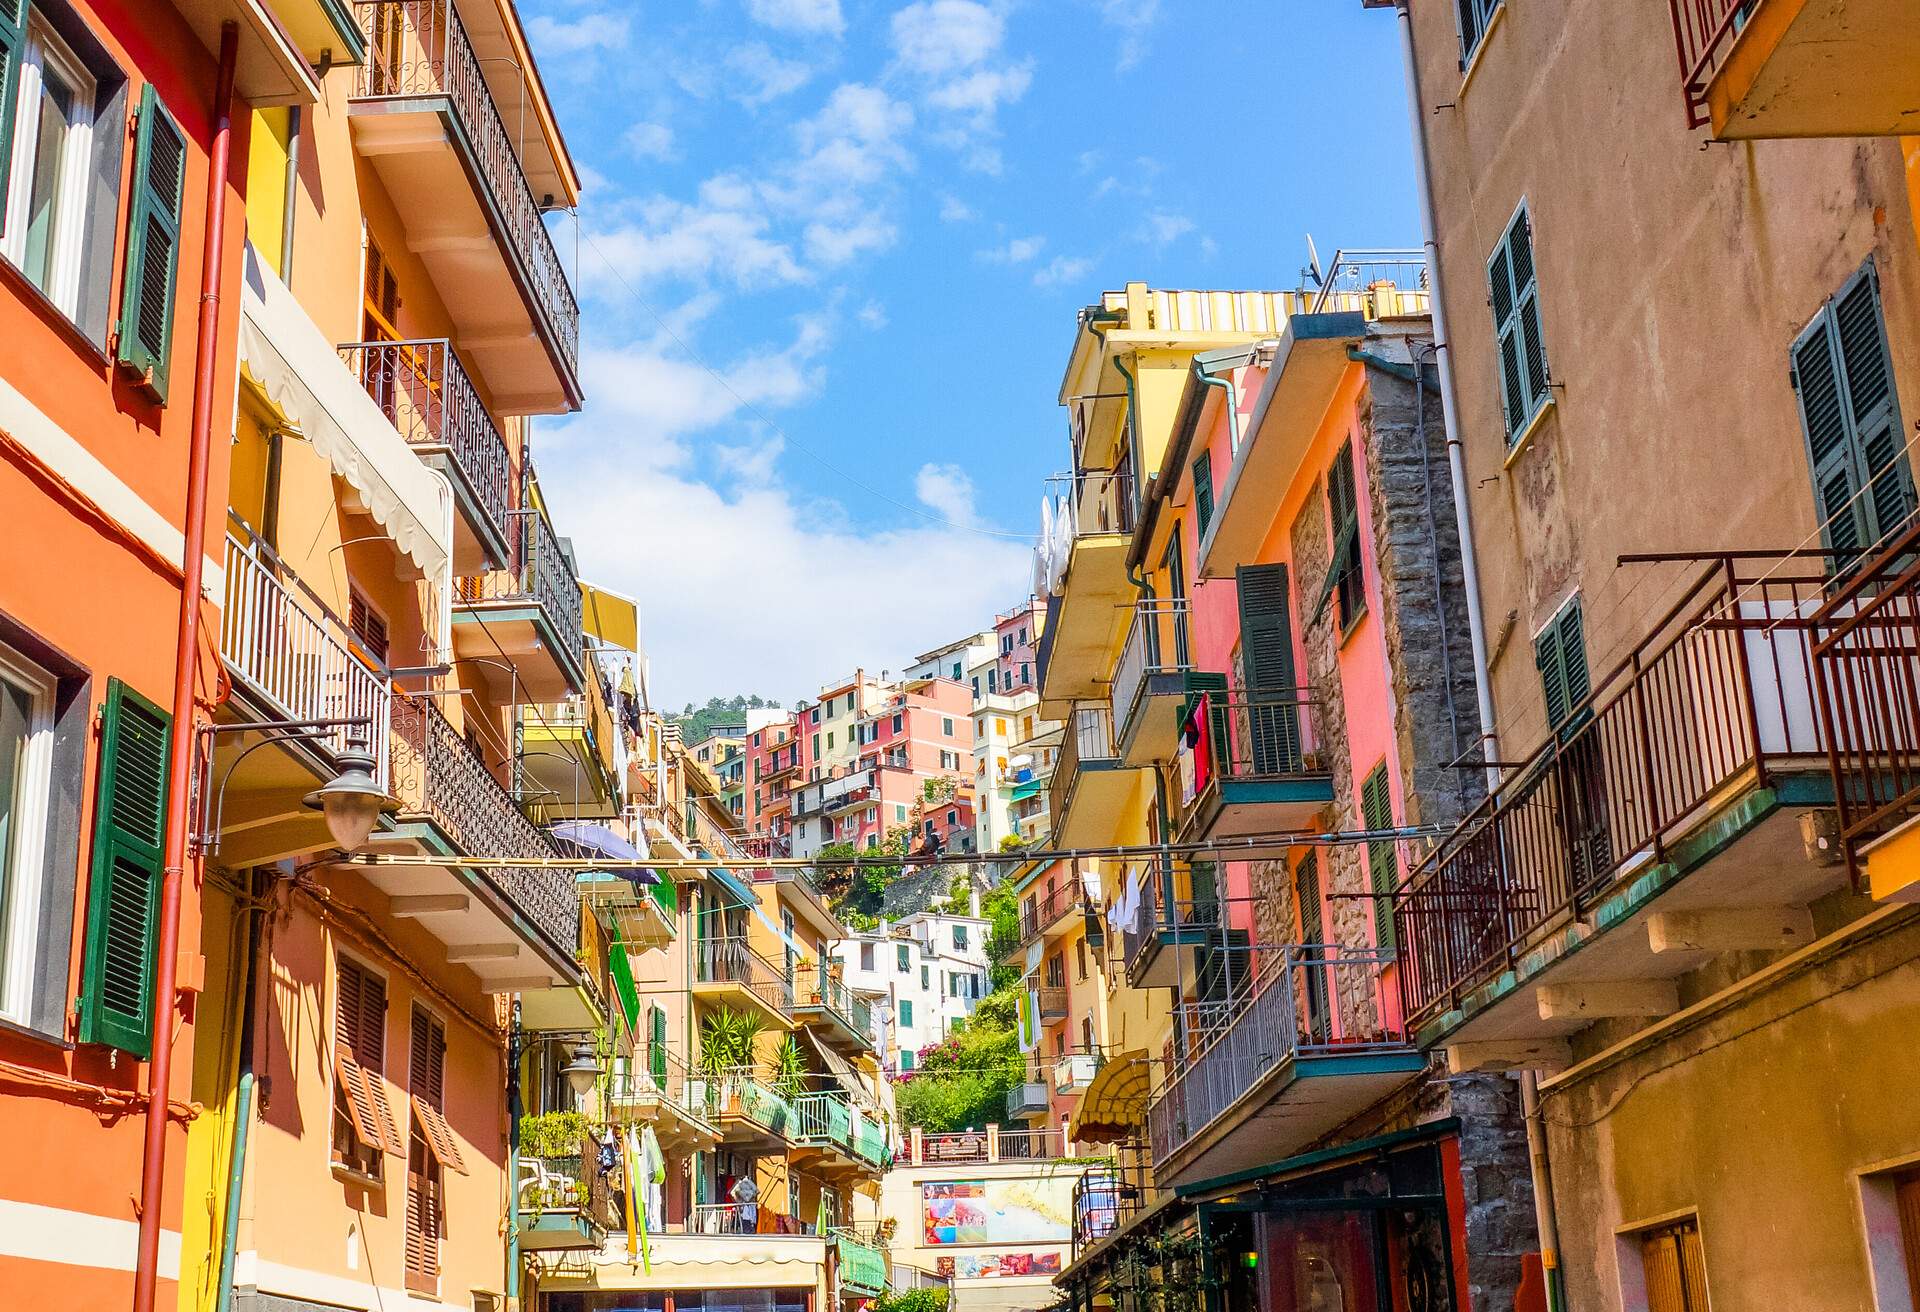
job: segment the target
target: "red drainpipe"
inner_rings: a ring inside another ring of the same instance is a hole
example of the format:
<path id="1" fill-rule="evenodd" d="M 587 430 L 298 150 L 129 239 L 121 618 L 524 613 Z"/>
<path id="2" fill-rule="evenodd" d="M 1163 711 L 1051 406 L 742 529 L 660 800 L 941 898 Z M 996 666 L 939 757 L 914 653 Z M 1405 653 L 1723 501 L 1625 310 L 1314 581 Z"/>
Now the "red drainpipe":
<path id="1" fill-rule="evenodd" d="M 164 869 L 153 1002 L 153 1046 L 147 1092 L 133 1312 L 154 1312 L 163 1206 L 182 884 L 188 859 L 189 797 L 195 742 L 195 691 L 199 643 L 208 475 L 214 413 L 218 322 L 223 274 L 223 242 L 238 38 L 238 26 L 230 21 L 222 27 L 209 163 L 184 530 L 183 583 L 178 626 L 170 747 Z"/>

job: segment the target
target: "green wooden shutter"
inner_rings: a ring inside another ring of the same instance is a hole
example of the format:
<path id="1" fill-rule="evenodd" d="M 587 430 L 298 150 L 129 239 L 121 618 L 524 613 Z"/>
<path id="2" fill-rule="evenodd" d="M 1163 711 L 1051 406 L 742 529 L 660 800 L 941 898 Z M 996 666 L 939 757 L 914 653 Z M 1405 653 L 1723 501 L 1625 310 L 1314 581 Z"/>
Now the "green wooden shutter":
<path id="1" fill-rule="evenodd" d="M 1586 722 L 1587 712 L 1578 710 L 1591 692 L 1590 674 L 1584 644 L 1583 624 L 1579 602 L 1575 598 L 1541 632 L 1535 642 L 1536 666 L 1540 673 L 1550 729 L 1563 739 Z"/>
<path id="2" fill-rule="evenodd" d="M 1203 542 L 1214 510 L 1214 491 L 1212 477 L 1210 452 L 1201 452 L 1192 466 L 1196 531 L 1197 537 Z"/>
<path id="3" fill-rule="evenodd" d="M 1247 743 L 1251 750 L 1253 772 L 1266 775 L 1300 772 L 1302 752 L 1291 624 L 1288 566 L 1283 563 L 1240 566 L 1236 572 L 1246 701 Z M 1238 725 L 1215 723 L 1214 733 L 1238 737 Z M 1215 743 L 1214 751 L 1221 754 L 1227 743 Z"/>
<path id="4" fill-rule="evenodd" d="M 163 404 L 167 400 L 188 140 L 149 83 L 142 90 L 133 167 L 133 195 L 129 223 L 119 330 L 118 359 L 122 365 L 140 375 L 153 398 Z"/>
<path id="5" fill-rule="evenodd" d="M 667 1076 L 667 1018 L 665 1010 L 657 1004 L 649 1004 L 650 1019 L 649 1050 L 650 1071 L 655 1084 L 664 1089 Z"/>
<path id="6" fill-rule="evenodd" d="M 1847 404 L 1868 485 L 1874 542 L 1880 542 L 1897 532 L 1914 512 L 1916 502 L 1913 477 L 1904 449 L 1874 265 L 1864 266 L 1834 300 L 1833 319 L 1846 386 Z"/>
<path id="7" fill-rule="evenodd" d="M 1376 943 L 1384 950 L 1392 950 L 1395 944 L 1390 895 L 1397 881 L 1398 871 L 1395 841 L 1388 839 L 1368 841 L 1367 856 L 1373 902 Z M 1362 785 L 1361 806 L 1363 823 L 1370 830 L 1386 830 L 1394 825 L 1386 765 L 1384 761 L 1371 772 Z"/>
<path id="8" fill-rule="evenodd" d="M 1488 263 L 1490 299 L 1497 341 L 1502 401 L 1509 441 L 1516 441 L 1548 396 L 1548 371 L 1539 309 L 1529 213 L 1523 204 Z"/>
<path id="9" fill-rule="evenodd" d="M 0 0 L 0 230 L 3 230 L 12 160 L 12 130 L 19 94 L 19 74 L 25 39 L 25 0 Z"/>
<path id="10" fill-rule="evenodd" d="M 80 1041 L 107 1044 L 144 1060 L 151 1055 L 157 922 L 163 864 L 170 716 L 117 679 L 108 680 L 95 811 L 80 1018 Z"/>

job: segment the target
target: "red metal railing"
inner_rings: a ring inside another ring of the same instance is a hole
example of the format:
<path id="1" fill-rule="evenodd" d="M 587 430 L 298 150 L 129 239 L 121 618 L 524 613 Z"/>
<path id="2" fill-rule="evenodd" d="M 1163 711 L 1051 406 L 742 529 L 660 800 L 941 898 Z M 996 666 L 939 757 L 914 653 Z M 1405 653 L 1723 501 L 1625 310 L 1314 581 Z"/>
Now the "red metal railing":
<path id="1" fill-rule="evenodd" d="M 1825 579 L 1786 559 L 1758 577 L 1743 578 L 1734 557 L 1717 558 L 1567 719 L 1565 728 L 1507 773 L 1497 788 L 1396 889 L 1394 909 L 1404 1013 L 1414 1029 L 1492 973 L 1507 968 L 1537 931 L 1598 901 L 1625 867 L 1665 859 L 1668 841 L 1702 819 L 1712 798 L 1744 775 L 1762 785 L 1774 760 L 1824 757 L 1827 743 L 1815 719 L 1811 619 L 1825 598 Z"/>
<path id="2" fill-rule="evenodd" d="M 1834 781 L 1842 844 L 1850 871 L 1857 877 L 1860 844 L 1911 815 L 1920 805 L 1920 553 L 1920 522 L 1914 523 L 1882 552 L 1853 571 L 1814 616 L 1814 650 L 1820 722 Z"/>
<path id="3" fill-rule="evenodd" d="M 1690 128 L 1703 126 L 1710 120 L 1705 92 L 1738 34 L 1752 14 L 1764 0 L 1669 0 L 1676 40 L 1685 105 Z"/>

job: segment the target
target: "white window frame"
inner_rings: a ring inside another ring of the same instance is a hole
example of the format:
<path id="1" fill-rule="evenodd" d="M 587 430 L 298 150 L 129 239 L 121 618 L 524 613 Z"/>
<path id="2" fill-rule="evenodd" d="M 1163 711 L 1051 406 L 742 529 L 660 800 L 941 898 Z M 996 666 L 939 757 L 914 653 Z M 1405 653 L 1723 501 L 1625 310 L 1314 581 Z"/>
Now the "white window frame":
<path id="1" fill-rule="evenodd" d="M 36 9 L 30 9 L 21 58 L 18 94 L 15 100 L 12 157 L 7 161 L 9 188 L 4 237 L 0 237 L 0 254 L 24 273 L 26 230 L 32 190 L 33 164 L 39 137 L 39 100 L 46 66 L 51 66 L 74 91 L 74 108 L 55 192 L 55 227 L 50 239 L 47 286 L 41 290 L 69 319 L 78 317 L 81 269 L 86 235 L 87 191 L 93 145 L 94 110 L 98 81 Z"/>
<path id="2" fill-rule="evenodd" d="M 11 829 L 11 849 L 5 853 L 6 895 L 0 906 L 0 939 L 5 945 L 5 971 L 0 977 L 0 1018 L 23 1025 L 32 1022 L 35 978 L 40 959 L 39 922 L 45 866 L 54 741 L 54 708 L 57 690 L 57 678 L 6 647 L 0 645 L 0 678 L 29 695 L 28 729 L 15 796 L 16 811 Z"/>

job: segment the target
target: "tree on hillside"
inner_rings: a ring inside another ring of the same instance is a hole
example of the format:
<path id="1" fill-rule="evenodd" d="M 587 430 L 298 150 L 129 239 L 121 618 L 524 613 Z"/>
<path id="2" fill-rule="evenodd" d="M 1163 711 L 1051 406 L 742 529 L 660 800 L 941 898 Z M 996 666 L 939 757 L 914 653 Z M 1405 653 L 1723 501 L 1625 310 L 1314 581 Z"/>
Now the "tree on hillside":
<path id="1" fill-rule="evenodd" d="M 1008 1092 L 1025 1079 L 1026 1059 L 1019 1047 L 1017 1025 L 1018 993 L 1009 986 L 982 998 L 971 1017 L 955 1022 L 946 1040 L 920 1050 L 914 1071 L 897 1077 L 896 1102 L 903 1121 L 931 1133 L 980 1128 L 1003 1120 Z"/>
<path id="2" fill-rule="evenodd" d="M 738 724 L 744 720 L 747 711 L 755 709 L 777 709 L 778 703 L 757 695 L 737 694 L 729 698 L 710 697 L 703 707 L 690 702 L 686 703 L 683 712 L 671 719 L 681 728 L 683 740 L 690 744 L 700 742 L 710 735 L 716 727 L 729 724 Z"/>

